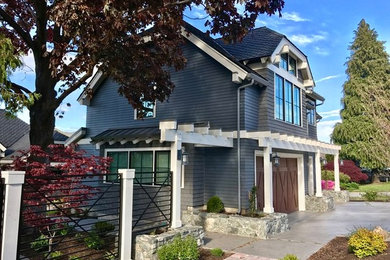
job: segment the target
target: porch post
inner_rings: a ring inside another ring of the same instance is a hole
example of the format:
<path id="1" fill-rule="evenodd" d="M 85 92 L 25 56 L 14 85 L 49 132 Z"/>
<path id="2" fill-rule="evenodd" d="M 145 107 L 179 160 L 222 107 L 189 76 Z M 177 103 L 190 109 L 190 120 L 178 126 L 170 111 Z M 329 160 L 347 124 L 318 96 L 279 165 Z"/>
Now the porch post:
<path id="1" fill-rule="evenodd" d="M 334 173 L 335 183 L 334 190 L 336 191 L 340 191 L 340 182 L 339 165 L 339 153 L 337 152 L 334 156 Z"/>
<path id="2" fill-rule="evenodd" d="M 314 165 L 314 161 L 312 156 L 309 156 L 308 159 L 308 192 L 310 196 L 314 195 Z"/>
<path id="3" fill-rule="evenodd" d="M 273 174 L 271 158 L 272 148 L 268 146 L 264 148 L 264 157 L 263 155 L 264 163 L 264 210 L 263 208 L 264 213 L 272 213 L 274 212 L 273 203 Z"/>
<path id="4" fill-rule="evenodd" d="M 320 155 L 320 151 L 318 148 L 315 154 L 315 162 L 316 180 L 316 196 L 318 197 L 322 197 L 322 193 L 321 176 L 321 168 Z"/>
<path id="5" fill-rule="evenodd" d="M 301 156 L 297 158 L 297 162 L 298 170 L 297 168 L 298 180 L 298 201 L 299 211 L 304 211 L 306 210 L 305 201 L 305 187 L 304 168 L 304 158 L 305 157 Z"/>
<path id="6" fill-rule="evenodd" d="M 22 191 L 22 187 L 24 183 L 25 171 L 1 171 L 1 177 L 4 178 L 5 192 L 4 211 L 2 237 L 1 259 L 16 259 L 17 257 L 18 238 L 19 232 L 19 224 L 21 207 Z"/>
<path id="7" fill-rule="evenodd" d="M 132 226 L 133 204 L 133 180 L 135 176 L 135 169 L 119 169 L 118 171 L 121 176 L 122 187 L 121 196 L 121 213 L 120 211 L 121 216 L 120 235 L 120 259 L 129 260 L 131 259 L 132 237 Z"/>
<path id="8" fill-rule="evenodd" d="M 181 171 L 182 167 L 181 158 L 178 158 L 178 153 L 182 148 L 182 139 L 181 135 L 177 134 L 175 136 L 175 141 L 171 145 L 171 151 L 170 158 L 171 162 L 172 180 L 172 203 L 171 228 L 177 228 L 182 226 L 181 217 Z"/>

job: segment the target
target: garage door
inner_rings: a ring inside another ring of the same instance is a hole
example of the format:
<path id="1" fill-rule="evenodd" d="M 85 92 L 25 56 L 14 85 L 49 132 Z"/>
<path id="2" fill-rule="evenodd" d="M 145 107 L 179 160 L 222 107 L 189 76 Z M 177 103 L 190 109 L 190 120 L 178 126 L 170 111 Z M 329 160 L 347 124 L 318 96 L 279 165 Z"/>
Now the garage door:
<path id="1" fill-rule="evenodd" d="M 275 212 L 291 213 L 298 210 L 298 191 L 297 168 L 297 159 L 293 158 L 280 158 L 280 163 L 279 167 L 273 166 L 273 191 L 274 205 L 273 205 Z M 257 179 L 258 195 L 257 193 L 258 201 L 258 208 L 261 209 L 264 207 L 264 174 L 263 157 L 256 157 L 256 165 Z"/>

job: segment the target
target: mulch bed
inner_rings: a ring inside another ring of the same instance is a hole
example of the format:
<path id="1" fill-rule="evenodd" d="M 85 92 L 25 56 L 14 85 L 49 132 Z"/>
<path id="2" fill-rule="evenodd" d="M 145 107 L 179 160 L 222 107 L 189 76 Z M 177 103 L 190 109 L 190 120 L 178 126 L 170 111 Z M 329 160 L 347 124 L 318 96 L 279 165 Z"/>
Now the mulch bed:
<path id="1" fill-rule="evenodd" d="M 201 248 L 200 251 L 200 255 L 199 260 L 219 260 L 224 259 L 232 255 L 233 253 L 224 252 L 223 256 L 219 257 L 211 255 L 210 251 L 209 249 Z"/>
<path id="2" fill-rule="evenodd" d="M 336 237 L 328 243 L 318 251 L 311 256 L 310 256 L 309 260 L 354 260 L 359 259 L 353 254 L 348 252 L 348 238 L 344 237 Z M 388 246 L 387 250 L 383 253 L 379 255 L 364 258 L 364 260 L 390 260 L 390 244 L 388 241 Z"/>

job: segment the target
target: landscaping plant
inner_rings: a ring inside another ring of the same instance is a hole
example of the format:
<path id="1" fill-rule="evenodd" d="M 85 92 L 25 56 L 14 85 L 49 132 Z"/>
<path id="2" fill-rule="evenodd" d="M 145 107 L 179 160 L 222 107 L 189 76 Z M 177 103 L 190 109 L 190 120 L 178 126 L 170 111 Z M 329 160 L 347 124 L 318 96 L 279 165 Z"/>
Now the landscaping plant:
<path id="1" fill-rule="evenodd" d="M 256 216 L 256 205 L 257 191 L 257 187 L 255 186 L 254 185 L 249 193 L 249 212 L 252 217 Z"/>
<path id="2" fill-rule="evenodd" d="M 387 249 L 387 244 L 384 240 L 383 235 L 374 232 L 365 228 L 358 228 L 350 237 L 348 241 L 349 251 L 355 254 L 358 258 L 362 258 L 376 255 L 383 252 Z"/>
<path id="3" fill-rule="evenodd" d="M 218 248 L 215 248 L 210 250 L 211 255 L 219 257 L 222 257 L 224 253 L 222 249 Z"/>
<path id="4" fill-rule="evenodd" d="M 298 257 L 292 254 L 287 254 L 287 255 L 280 259 L 281 260 L 299 260 Z"/>
<path id="5" fill-rule="evenodd" d="M 105 240 L 98 235 L 94 232 L 91 232 L 85 239 L 84 237 L 84 241 L 87 247 L 92 249 L 99 250 L 105 247 Z"/>
<path id="6" fill-rule="evenodd" d="M 354 182 L 349 182 L 351 183 L 340 183 L 340 185 L 341 189 L 346 190 L 355 190 L 359 189 L 360 185 L 358 183 Z"/>
<path id="7" fill-rule="evenodd" d="M 40 236 L 30 243 L 30 248 L 37 252 L 40 251 L 44 251 L 48 249 L 49 245 L 49 239 L 46 235 L 42 234 Z"/>
<path id="8" fill-rule="evenodd" d="M 207 212 L 212 213 L 220 213 L 224 211 L 224 205 L 221 200 L 218 196 L 214 196 L 210 198 L 207 203 Z"/>
<path id="9" fill-rule="evenodd" d="M 362 193 L 362 197 L 368 201 L 374 201 L 376 200 L 378 196 L 378 192 L 374 191 L 367 191 Z"/>
<path id="10" fill-rule="evenodd" d="M 334 181 L 334 171 L 332 170 L 322 170 L 321 173 L 321 179 L 324 180 L 329 180 Z M 340 185 L 342 183 L 349 183 L 351 180 L 351 178 L 347 175 L 341 172 L 339 174 Z"/>
<path id="11" fill-rule="evenodd" d="M 351 181 L 359 183 L 366 181 L 368 178 L 367 174 L 362 173 L 360 168 L 356 166 L 354 162 L 350 160 L 343 160 L 343 165 L 340 165 L 339 168 L 340 172 L 341 172 L 349 176 Z M 327 163 L 323 166 L 324 170 L 329 170 L 334 171 L 334 162 L 332 161 Z"/>
<path id="12" fill-rule="evenodd" d="M 94 224 L 92 230 L 97 233 L 100 237 L 104 237 L 105 236 L 110 232 L 115 230 L 115 226 L 112 224 L 106 221 L 99 221 Z"/>
<path id="13" fill-rule="evenodd" d="M 163 246 L 157 250 L 158 259 L 161 260 L 171 260 L 175 259 L 196 260 L 199 258 L 199 253 L 197 245 L 195 238 L 191 236 L 187 236 L 187 237 L 183 239 L 179 236 L 177 236 L 172 242 Z"/>

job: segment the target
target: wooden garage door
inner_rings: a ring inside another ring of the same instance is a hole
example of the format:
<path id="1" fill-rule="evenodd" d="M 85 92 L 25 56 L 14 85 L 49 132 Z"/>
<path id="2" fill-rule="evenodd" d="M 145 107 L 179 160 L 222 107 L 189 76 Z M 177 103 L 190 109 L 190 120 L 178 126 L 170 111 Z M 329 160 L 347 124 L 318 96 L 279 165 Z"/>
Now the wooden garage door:
<path id="1" fill-rule="evenodd" d="M 273 205 L 275 212 L 291 213 L 298 210 L 298 191 L 297 168 L 297 159 L 293 158 L 280 158 L 280 163 L 279 167 L 273 166 L 273 191 L 274 205 Z M 257 179 L 258 195 L 257 193 L 258 201 L 258 208 L 261 209 L 264 207 L 264 174 L 263 157 L 256 157 L 256 165 Z"/>

